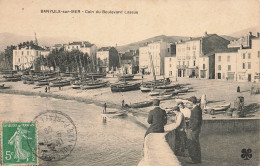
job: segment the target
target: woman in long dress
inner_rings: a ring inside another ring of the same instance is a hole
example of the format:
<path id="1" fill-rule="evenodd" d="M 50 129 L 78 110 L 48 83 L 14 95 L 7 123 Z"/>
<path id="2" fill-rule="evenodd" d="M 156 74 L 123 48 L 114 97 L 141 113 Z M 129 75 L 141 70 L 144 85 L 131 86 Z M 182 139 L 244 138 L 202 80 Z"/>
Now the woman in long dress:
<path id="1" fill-rule="evenodd" d="M 28 137 L 27 138 L 26 134 L 28 131 L 23 130 L 20 125 L 18 125 L 17 130 L 8 142 L 8 144 L 13 145 L 14 143 L 14 148 L 15 154 L 14 158 L 17 159 L 17 162 L 21 161 L 19 160 L 24 160 L 26 159 L 28 161 L 30 154 L 30 153 L 23 149 L 22 146 L 22 138 L 24 137 L 26 139 L 33 139 Z"/>

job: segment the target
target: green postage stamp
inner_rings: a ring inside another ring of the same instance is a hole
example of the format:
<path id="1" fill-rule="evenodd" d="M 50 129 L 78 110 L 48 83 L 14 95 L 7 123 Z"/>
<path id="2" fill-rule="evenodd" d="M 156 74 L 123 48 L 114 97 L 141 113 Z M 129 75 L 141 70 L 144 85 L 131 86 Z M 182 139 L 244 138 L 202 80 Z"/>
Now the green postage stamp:
<path id="1" fill-rule="evenodd" d="M 2 123 L 2 164 L 5 165 L 36 165 L 38 164 L 37 155 L 37 139 L 36 122 L 4 122 L 6 123 Z"/>

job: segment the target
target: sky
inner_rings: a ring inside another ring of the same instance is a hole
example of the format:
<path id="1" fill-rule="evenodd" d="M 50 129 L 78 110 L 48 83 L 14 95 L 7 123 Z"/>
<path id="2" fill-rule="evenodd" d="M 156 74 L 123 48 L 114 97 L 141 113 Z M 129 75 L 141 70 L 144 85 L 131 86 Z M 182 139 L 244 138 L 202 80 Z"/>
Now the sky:
<path id="1" fill-rule="evenodd" d="M 260 25 L 260 4 L 258 0 L 159 0 L 80 0 L 0 0 L 0 33 L 7 32 L 22 35 L 31 36 L 36 32 L 38 37 L 75 37 L 75 38 L 105 45 L 122 45 L 159 35 L 190 36 L 202 36 L 206 30 L 209 33 L 216 33 L 221 35 L 228 34 L 248 28 L 255 27 Z M 85 13 L 86 10 L 102 10 L 123 11 L 123 14 L 115 14 Z M 41 13 L 41 10 L 80 10 L 82 13 Z M 124 11 L 139 11 L 138 14 L 125 14 Z"/>

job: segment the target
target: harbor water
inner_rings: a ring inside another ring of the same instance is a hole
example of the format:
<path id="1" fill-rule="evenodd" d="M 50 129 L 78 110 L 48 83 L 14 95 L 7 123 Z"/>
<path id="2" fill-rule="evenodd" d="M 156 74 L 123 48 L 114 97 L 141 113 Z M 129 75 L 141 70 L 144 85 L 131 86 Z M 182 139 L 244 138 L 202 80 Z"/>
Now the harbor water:
<path id="1" fill-rule="evenodd" d="M 40 165 L 55 165 L 69 166 L 73 165 L 104 166 L 113 166 L 118 165 L 126 166 L 137 165 L 142 156 L 143 138 L 145 130 L 130 120 L 126 117 L 109 118 L 106 123 L 103 124 L 101 114 L 103 108 L 92 105 L 70 100 L 63 100 L 51 98 L 45 98 L 34 96 L 13 95 L 5 94 L 0 94 L 0 121 L 11 121 L 15 122 L 20 121 L 30 122 L 41 112 L 48 110 L 55 110 L 60 111 L 68 115 L 74 122 L 77 128 L 77 140 L 75 148 L 69 156 L 62 160 L 53 162 L 50 162 L 39 160 Z"/>

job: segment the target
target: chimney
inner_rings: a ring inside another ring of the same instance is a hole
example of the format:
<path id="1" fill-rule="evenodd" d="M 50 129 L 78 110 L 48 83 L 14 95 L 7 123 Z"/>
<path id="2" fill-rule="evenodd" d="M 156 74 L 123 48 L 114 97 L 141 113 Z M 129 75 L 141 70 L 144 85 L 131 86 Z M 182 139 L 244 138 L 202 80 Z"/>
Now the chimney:
<path id="1" fill-rule="evenodd" d="M 252 32 L 249 32 L 249 36 L 252 36 Z"/>
<path id="2" fill-rule="evenodd" d="M 260 34 L 258 31 L 257 34 L 257 38 L 259 38 Z"/>
<path id="3" fill-rule="evenodd" d="M 189 40 L 192 40 L 192 37 L 189 37 Z"/>
<path id="4" fill-rule="evenodd" d="M 207 31 L 204 33 L 205 38 L 206 37 L 208 36 Z"/>

